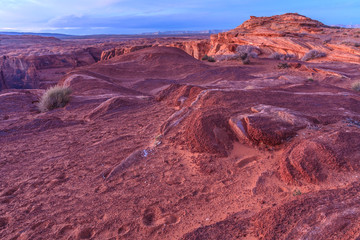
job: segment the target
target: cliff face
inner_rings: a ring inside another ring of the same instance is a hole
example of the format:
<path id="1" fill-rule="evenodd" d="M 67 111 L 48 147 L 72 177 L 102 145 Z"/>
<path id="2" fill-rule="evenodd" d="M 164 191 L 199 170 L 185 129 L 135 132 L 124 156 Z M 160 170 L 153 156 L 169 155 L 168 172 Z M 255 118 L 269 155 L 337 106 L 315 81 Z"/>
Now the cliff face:
<path id="1" fill-rule="evenodd" d="M 210 41 L 208 40 L 200 40 L 196 41 L 191 41 L 175 42 L 171 44 L 166 45 L 164 46 L 180 48 L 181 49 L 190 55 L 197 59 L 201 59 L 205 54 L 207 54 L 210 49 Z"/>
<path id="2" fill-rule="evenodd" d="M 168 47 L 175 47 L 181 49 L 190 55 L 197 59 L 201 59 L 210 49 L 210 42 L 208 39 L 200 40 L 190 40 L 172 39 L 168 39 L 170 40 L 151 42 L 153 41 L 146 41 L 139 44 L 137 42 L 135 46 L 130 44 L 131 45 L 124 45 L 108 50 L 102 52 L 101 56 L 101 60 L 107 60 L 112 58 L 118 56 L 146 48 L 153 47 L 163 46 Z"/>
<path id="3" fill-rule="evenodd" d="M 10 57 L 5 56 L 0 59 L 0 67 L 1 89 L 12 88 L 29 88 L 30 86 L 37 87 L 34 83 L 36 76 L 33 71 L 35 67 L 34 65 L 22 58 Z"/>
<path id="4" fill-rule="evenodd" d="M 119 47 L 104 51 L 101 54 L 101 60 L 107 60 L 112 58 L 118 56 L 128 53 L 136 51 L 142 49 L 154 46 L 152 45 L 147 44 L 147 45 L 129 46 Z"/>
<path id="5" fill-rule="evenodd" d="M 151 37 L 144 38 L 132 37 L 109 37 L 99 38 L 95 36 L 84 39 L 75 39 L 61 40 L 53 38 L 34 36 L 16 36 L 0 35 L 0 90 L 15 88 L 19 89 L 26 88 L 46 88 L 57 83 L 67 72 L 74 68 L 89 65 L 101 60 L 107 60 L 114 57 L 147 48 L 157 46 L 175 46 L 185 51 L 196 58 L 201 58 L 210 48 L 209 44 L 208 35 L 191 36 Z"/>
<path id="6" fill-rule="evenodd" d="M 27 88 L 39 88 L 43 84 L 56 84 L 62 75 L 63 71 L 76 67 L 92 64 L 96 62 L 94 58 L 89 51 L 84 50 L 62 55 L 63 54 L 56 55 L 34 56 L 19 56 L 15 57 L 9 56 L 3 56 L 0 60 L 0 90 L 10 88 L 20 89 Z M 46 72 L 52 72 L 52 74 L 42 74 Z M 58 70 L 60 71 L 53 71 Z M 53 76 L 58 75 L 60 76 Z"/>
<path id="7" fill-rule="evenodd" d="M 313 49 L 323 52 L 327 55 L 326 60 L 333 61 L 344 61 L 354 63 L 360 63 L 360 49 L 357 47 L 359 29 L 340 29 L 327 26 L 318 21 L 306 17 L 298 14 L 289 13 L 289 14 L 280 15 L 269 17 L 252 17 L 236 28 L 228 32 L 216 34 L 211 36 L 211 48 L 208 54 L 213 55 L 233 54 L 237 46 L 242 45 L 251 45 L 259 48 L 262 56 L 268 56 L 275 52 L 283 54 L 293 54 L 300 59 L 308 52 Z"/>
<path id="8" fill-rule="evenodd" d="M 29 89 L 36 88 L 44 88 L 50 85 L 56 84 L 61 77 L 69 70 L 75 67 L 92 64 L 100 60 L 101 53 L 107 46 L 104 44 L 97 44 L 92 41 L 87 40 L 81 41 L 63 41 L 53 38 L 34 36 L 16 36 L 0 35 L 0 90 L 13 88 L 20 89 L 25 88 Z"/>

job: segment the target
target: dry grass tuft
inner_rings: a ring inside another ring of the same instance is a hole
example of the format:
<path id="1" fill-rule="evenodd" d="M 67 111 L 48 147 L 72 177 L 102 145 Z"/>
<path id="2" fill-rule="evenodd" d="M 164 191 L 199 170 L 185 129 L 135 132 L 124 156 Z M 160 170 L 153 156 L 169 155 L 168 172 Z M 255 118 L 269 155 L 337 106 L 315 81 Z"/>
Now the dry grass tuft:
<path id="1" fill-rule="evenodd" d="M 354 82 L 351 86 L 351 88 L 355 91 L 360 91 L 360 81 L 356 81 L 358 82 Z"/>
<path id="2" fill-rule="evenodd" d="M 71 89 L 67 87 L 61 86 L 55 86 L 46 90 L 39 102 L 38 107 L 41 112 L 46 112 L 54 109 L 63 107 L 70 101 Z"/>
<path id="3" fill-rule="evenodd" d="M 305 54 L 305 56 L 300 60 L 304 61 L 308 61 L 313 59 L 325 57 L 326 55 L 326 53 L 313 49 L 311 50 Z"/>

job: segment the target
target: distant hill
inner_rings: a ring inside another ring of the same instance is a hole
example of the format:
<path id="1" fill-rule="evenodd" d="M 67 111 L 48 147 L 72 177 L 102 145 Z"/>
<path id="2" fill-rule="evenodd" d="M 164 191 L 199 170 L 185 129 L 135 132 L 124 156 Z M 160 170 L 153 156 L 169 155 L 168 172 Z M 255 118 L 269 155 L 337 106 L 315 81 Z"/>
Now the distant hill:
<path id="1" fill-rule="evenodd" d="M 153 32 L 137 34 L 105 34 L 83 35 L 71 35 L 55 33 L 46 33 L 24 32 L 0 32 L 0 35 L 14 35 L 18 36 L 23 35 L 32 35 L 46 37 L 55 37 L 61 39 L 83 39 L 94 38 L 92 39 L 101 38 L 126 38 L 130 36 L 133 37 L 139 36 L 137 37 L 141 38 L 145 36 L 166 36 L 179 35 L 183 36 L 196 35 L 207 35 L 219 33 L 227 31 L 228 30 L 204 30 L 202 31 L 171 31 L 157 32 Z"/>
<path id="2" fill-rule="evenodd" d="M 204 30 L 200 31 L 173 31 L 155 32 L 143 33 L 140 35 L 188 35 L 205 34 L 214 34 L 229 31 L 227 30 Z"/>
<path id="3" fill-rule="evenodd" d="M 360 24 L 355 24 L 351 25 L 333 25 L 335 26 L 343 28 L 360 28 Z"/>
<path id="4" fill-rule="evenodd" d="M 42 33 L 26 32 L 0 32 L 0 35 L 32 35 L 45 37 L 49 37 L 64 38 L 68 38 L 73 36 L 71 35 L 62 34 L 54 33 Z"/>

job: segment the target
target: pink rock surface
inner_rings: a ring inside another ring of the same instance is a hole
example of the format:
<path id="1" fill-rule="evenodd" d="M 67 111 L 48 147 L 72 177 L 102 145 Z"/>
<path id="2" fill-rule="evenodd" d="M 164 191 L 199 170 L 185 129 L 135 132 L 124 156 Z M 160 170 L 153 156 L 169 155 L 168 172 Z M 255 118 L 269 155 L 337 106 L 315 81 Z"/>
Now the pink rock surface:
<path id="1" fill-rule="evenodd" d="M 349 87 L 360 78 L 359 64 L 352 63 L 353 53 L 342 59 L 331 60 L 329 53 L 325 59 L 305 62 L 294 59 L 280 60 L 265 57 L 275 49 L 283 49 L 290 37 L 318 47 L 320 30 L 333 31 L 320 23 L 298 15 L 289 14 L 270 18 L 252 18 L 234 31 L 240 31 L 237 37 L 228 33 L 222 34 L 216 54 L 224 54 L 221 49 L 236 49 L 239 38 L 273 42 L 271 47 L 258 46 L 265 56 L 251 59 L 247 66 L 236 60 L 213 62 L 197 60 L 207 50 L 201 39 L 192 40 L 157 39 L 124 39 L 107 43 L 100 39 L 80 40 L 66 44 L 55 39 L 40 39 L 45 44 L 57 46 L 58 55 L 49 57 L 41 51 L 36 43 L 25 48 L 41 52 L 20 56 L 21 48 L 10 50 L 17 52 L 2 61 L 7 76 L 23 76 L 17 69 L 24 69 L 26 76 L 45 74 L 49 80 L 54 69 L 63 69 L 64 73 L 57 74 L 58 84 L 70 87 L 73 91 L 70 101 L 65 107 L 42 113 L 37 110 L 38 101 L 45 89 L 1 89 L 0 97 L 0 239 L 299 239 L 356 239 L 360 237 L 359 201 L 360 151 L 360 94 Z M 85 42 L 94 47 L 100 59 L 102 47 L 106 48 L 101 61 L 90 60 L 91 53 L 84 48 Z M 46 80 L 34 81 L 25 78 L 12 84 L 24 83 L 39 87 L 46 85 Z M 67 66 L 61 59 L 74 59 L 74 50 L 79 51 L 75 56 L 85 64 Z M 151 40 L 175 46 L 137 47 L 152 44 Z M 290 48 L 299 56 L 305 53 L 296 44 Z M 124 49 L 120 54 L 112 53 L 113 49 Z M 289 31 L 279 34 L 287 23 Z M 0 82 L 9 84 L 8 78 L 2 77 Z M 46 70 L 46 61 L 51 65 Z"/>

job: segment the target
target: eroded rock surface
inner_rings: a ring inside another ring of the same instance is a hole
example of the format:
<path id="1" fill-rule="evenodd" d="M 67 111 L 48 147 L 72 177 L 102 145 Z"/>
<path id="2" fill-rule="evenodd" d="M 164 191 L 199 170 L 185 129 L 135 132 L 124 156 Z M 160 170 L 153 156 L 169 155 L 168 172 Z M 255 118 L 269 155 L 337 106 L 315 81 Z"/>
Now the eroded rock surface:
<path id="1" fill-rule="evenodd" d="M 296 58 L 300 59 L 312 49 L 325 53 L 326 56 L 312 61 L 335 61 L 355 63 L 360 63 L 360 50 L 356 44 L 358 42 L 356 29 L 343 29 L 333 28 L 325 25 L 320 22 L 298 14 L 289 13 L 287 14 L 279 15 L 268 17 L 252 17 L 236 28 L 227 32 L 211 36 L 211 48 L 208 54 L 213 55 L 235 54 L 234 53 L 239 45 L 250 45 L 258 48 L 262 54 L 259 55 L 269 56 L 273 53 L 286 54 L 293 54 Z"/>
<path id="2" fill-rule="evenodd" d="M 186 52 L 178 48 L 187 48 L 180 39 L 122 39 L 115 43 L 94 39 L 86 41 L 101 47 L 93 49 L 99 58 L 103 48 L 103 61 L 95 58 L 88 63 L 68 66 L 57 83 L 72 88 L 71 100 L 65 107 L 42 113 L 37 108 L 38 101 L 45 89 L 2 89 L 0 95 L 0 239 L 269 239 L 356 239 L 360 237 L 359 205 L 360 153 L 360 94 L 349 87 L 360 78 L 359 63 L 351 63 L 356 53 L 338 56 L 336 62 L 331 60 L 332 54 L 344 52 L 344 48 L 331 50 L 324 46 L 327 58 L 305 62 L 294 59 L 274 59 L 267 56 L 274 51 L 293 53 L 300 57 L 308 49 L 315 47 L 334 29 L 300 15 L 289 14 L 267 18 L 252 18 L 240 27 L 222 35 L 213 54 L 224 54 L 251 40 L 257 47 L 253 49 L 260 57 L 252 57 L 247 66 L 236 60 L 209 62 L 197 60 L 208 47 L 201 38 L 190 44 Z M 17 51 L 4 63 L 15 67 L 5 75 L 24 76 L 14 68 L 30 69 L 35 64 L 35 75 L 43 74 L 50 78 L 53 66 L 63 66 L 62 57 L 75 49 L 80 51 L 79 58 L 91 59 L 82 46 L 80 50 L 55 39 L 47 39 L 47 44 L 56 44 L 60 58 L 54 57 L 45 71 L 47 46 L 30 62 L 9 59 L 20 58 Z M 135 47 L 129 52 L 112 53 L 112 48 Z M 149 40 L 175 46 L 137 47 L 155 44 Z M 333 35 L 330 45 L 343 38 Z M 350 34 L 356 30 L 335 29 Z M 0 83 L 3 88 L 7 83 L 2 76 Z M 263 41 L 267 46 L 257 44 Z"/>
<path id="3" fill-rule="evenodd" d="M 259 143 L 261 143 L 274 146 L 282 143 L 297 134 L 297 131 L 311 125 L 310 121 L 300 114 L 288 109 L 264 105 L 259 105 L 250 109 L 255 113 L 244 115 L 238 115 L 230 118 L 229 123 L 231 127 L 236 134 L 240 141 Z"/>

